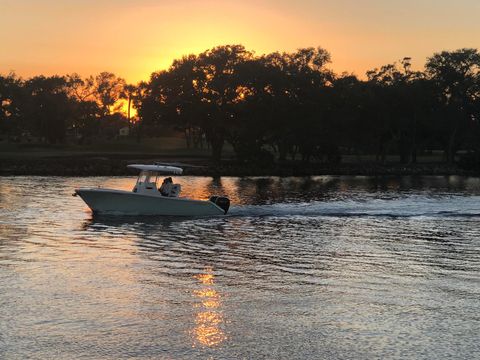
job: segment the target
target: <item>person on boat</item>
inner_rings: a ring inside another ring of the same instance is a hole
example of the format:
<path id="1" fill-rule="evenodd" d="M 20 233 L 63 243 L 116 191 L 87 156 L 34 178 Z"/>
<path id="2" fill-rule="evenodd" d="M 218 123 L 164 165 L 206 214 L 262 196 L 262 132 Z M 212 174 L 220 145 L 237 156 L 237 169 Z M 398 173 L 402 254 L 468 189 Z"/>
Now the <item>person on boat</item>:
<path id="1" fill-rule="evenodd" d="M 173 181 L 171 177 L 168 177 L 164 179 L 162 184 L 160 188 L 159 189 L 160 193 L 164 196 L 170 196 L 170 194 L 172 190 L 173 185 Z"/>

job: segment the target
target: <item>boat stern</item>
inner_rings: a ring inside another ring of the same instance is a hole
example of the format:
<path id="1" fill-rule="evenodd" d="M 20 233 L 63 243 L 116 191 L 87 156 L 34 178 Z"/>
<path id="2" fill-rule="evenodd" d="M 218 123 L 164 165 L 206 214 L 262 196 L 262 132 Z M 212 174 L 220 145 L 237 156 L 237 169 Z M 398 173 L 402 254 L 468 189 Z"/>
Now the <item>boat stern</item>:
<path id="1" fill-rule="evenodd" d="M 212 202 L 218 207 L 224 211 L 224 214 L 227 214 L 228 211 L 230 206 L 230 201 L 227 197 L 219 196 L 211 196 L 209 200 L 211 202 Z"/>

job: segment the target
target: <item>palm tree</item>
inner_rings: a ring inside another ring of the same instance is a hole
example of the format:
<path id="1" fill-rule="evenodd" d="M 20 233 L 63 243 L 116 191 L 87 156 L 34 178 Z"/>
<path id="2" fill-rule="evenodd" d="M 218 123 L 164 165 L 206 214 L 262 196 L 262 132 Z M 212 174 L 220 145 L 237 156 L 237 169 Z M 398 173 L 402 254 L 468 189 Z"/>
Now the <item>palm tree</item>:
<path id="1" fill-rule="evenodd" d="M 128 84 L 124 86 L 124 93 L 122 94 L 124 98 L 128 100 L 127 109 L 127 115 L 129 126 L 130 128 L 131 126 L 131 111 L 132 101 L 135 97 L 137 92 L 138 87 L 132 84 Z"/>

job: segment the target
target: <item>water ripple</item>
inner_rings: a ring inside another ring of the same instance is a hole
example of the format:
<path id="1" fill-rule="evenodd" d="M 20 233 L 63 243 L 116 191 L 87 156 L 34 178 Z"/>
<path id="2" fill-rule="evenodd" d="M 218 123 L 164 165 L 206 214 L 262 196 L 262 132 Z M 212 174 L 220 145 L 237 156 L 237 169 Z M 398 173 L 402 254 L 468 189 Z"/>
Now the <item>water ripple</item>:
<path id="1" fill-rule="evenodd" d="M 452 177 L 408 178 L 327 177 L 299 178 L 181 178 L 182 185 L 195 184 L 186 195 L 206 197 L 211 193 L 226 194 L 232 198 L 233 206 L 228 216 L 215 218 L 93 217 L 83 203 L 70 195 L 74 187 L 99 186 L 129 189 L 133 183 L 131 178 L 73 178 L 13 177 L 0 180 L 0 358 L 123 358 L 127 357 L 166 358 L 472 358 L 480 351 L 475 330 L 480 326 L 480 285 L 480 179 Z"/>

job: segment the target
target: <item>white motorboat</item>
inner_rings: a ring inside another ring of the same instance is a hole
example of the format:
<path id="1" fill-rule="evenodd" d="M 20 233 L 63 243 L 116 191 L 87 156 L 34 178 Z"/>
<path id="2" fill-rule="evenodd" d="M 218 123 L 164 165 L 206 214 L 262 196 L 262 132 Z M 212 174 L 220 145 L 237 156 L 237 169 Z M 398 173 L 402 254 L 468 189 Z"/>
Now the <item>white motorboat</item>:
<path id="1" fill-rule="evenodd" d="M 171 174 L 178 175 L 183 174 L 183 169 L 177 166 L 132 164 L 127 167 L 141 170 L 133 190 L 129 191 L 101 188 L 83 188 L 75 189 L 75 196 L 79 195 L 94 213 L 103 214 L 142 215 L 187 216 L 208 216 L 223 215 L 227 213 L 230 203 L 228 198 L 220 196 L 211 196 L 209 200 L 197 200 L 184 197 L 180 197 L 181 186 L 172 182 L 171 178 L 165 178 L 161 187 L 158 182 L 162 176 Z"/>

